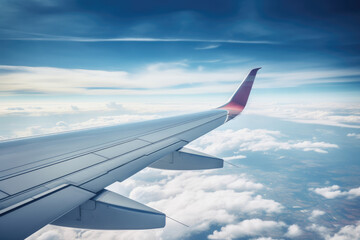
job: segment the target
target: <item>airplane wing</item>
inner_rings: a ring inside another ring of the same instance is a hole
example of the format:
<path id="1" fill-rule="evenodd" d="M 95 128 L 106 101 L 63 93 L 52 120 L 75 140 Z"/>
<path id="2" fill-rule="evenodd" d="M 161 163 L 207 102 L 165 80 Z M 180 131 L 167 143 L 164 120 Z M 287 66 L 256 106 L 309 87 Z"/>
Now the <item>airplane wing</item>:
<path id="1" fill-rule="evenodd" d="M 219 108 L 203 112 L 143 122 L 126 124 L 114 126 L 5 141 L 0 143 L 0 239 L 23 239 L 49 223 L 62 226 L 96 229 L 138 229 L 159 228 L 165 226 L 165 214 L 113 192 L 103 189 L 116 181 L 122 181 L 148 166 L 162 169 L 185 170 L 219 168 L 223 166 L 223 160 L 212 156 L 184 148 L 190 142 L 223 124 L 241 113 L 245 106 L 258 69 L 252 69 L 228 103 Z"/>

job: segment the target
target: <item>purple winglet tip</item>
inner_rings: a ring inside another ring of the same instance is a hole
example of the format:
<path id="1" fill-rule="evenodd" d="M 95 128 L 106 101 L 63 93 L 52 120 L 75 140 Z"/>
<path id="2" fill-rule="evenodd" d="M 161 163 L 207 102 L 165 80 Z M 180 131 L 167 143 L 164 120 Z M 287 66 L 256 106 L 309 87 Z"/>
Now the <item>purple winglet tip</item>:
<path id="1" fill-rule="evenodd" d="M 233 95 L 230 101 L 226 104 L 220 107 L 218 108 L 228 110 L 230 119 L 231 119 L 235 117 L 242 112 L 246 105 L 251 91 L 254 80 L 258 70 L 262 68 L 254 68 L 256 69 L 252 69 L 248 75 L 243 81 L 237 90 Z"/>

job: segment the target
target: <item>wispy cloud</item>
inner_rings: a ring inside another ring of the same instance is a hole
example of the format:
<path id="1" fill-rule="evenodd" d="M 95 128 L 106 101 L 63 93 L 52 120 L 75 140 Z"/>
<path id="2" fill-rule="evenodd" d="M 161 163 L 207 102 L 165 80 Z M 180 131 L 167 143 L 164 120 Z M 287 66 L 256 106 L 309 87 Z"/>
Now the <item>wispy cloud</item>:
<path id="1" fill-rule="evenodd" d="M 231 93 L 237 85 L 250 69 L 246 66 L 239 68 L 214 69 L 207 71 L 200 71 L 193 68 L 191 61 L 181 61 L 177 62 L 164 62 L 150 64 L 141 70 L 134 73 L 126 71 L 113 71 L 78 69 L 71 69 L 48 67 L 36 67 L 0 65 L 0 70 L 6 70 L 0 75 L 1 89 L 1 94 L 6 95 L 11 95 L 31 93 L 40 93 L 45 94 L 52 93 L 105 95 L 118 94 L 128 95 L 147 94 L 153 95 L 160 94 L 164 94 L 164 88 L 167 94 L 178 94 L 219 93 Z M 258 88 L 279 88 L 299 86 L 305 84 L 320 83 L 343 82 L 343 77 L 350 76 L 356 76 L 360 75 L 360 70 L 351 70 L 337 69 L 339 70 L 325 71 L 303 72 L 301 71 L 289 73 L 283 72 L 264 73 L 258 74 L 262 81 L 257 81 L 255 87 Z M 183 89 L 179 88 L 171 89 L 183 84 L 191 84 L 190 88 Z"/>
<path id="2" fill-rule="evenodd" d="M 147 38 L 135 37 L 113 38 L 90 38 L 84 37 L 62 36 L 52 36 L 50 37 L 17 37 L 1 38 L 0 40 L 7 40 L 30 41 L 56 41 L 79 42 L 191 42 L 214 43 L 220 43 L 243 44 L 279 44 L 279 42 L 258 40 L 247 40 L 225 39 L 199 39 L 193 38 L 195 39 L 189 38 Z"/>
<path id="3" fill-rule="evenodd" d="M 360 134 L 354 133 L 348 133 L 347 136 L 349 137 L 353 137 L 357 139 L 360 139 Z"/>
<path id="4" fill-rule="evenodd" d="M 208 45 L 203 47 L 198 47 L 194 49 L 198 50 L 205 50 L 218 48 L 220 45 L 221 44 L 210 44 L 212 45 Z"/>

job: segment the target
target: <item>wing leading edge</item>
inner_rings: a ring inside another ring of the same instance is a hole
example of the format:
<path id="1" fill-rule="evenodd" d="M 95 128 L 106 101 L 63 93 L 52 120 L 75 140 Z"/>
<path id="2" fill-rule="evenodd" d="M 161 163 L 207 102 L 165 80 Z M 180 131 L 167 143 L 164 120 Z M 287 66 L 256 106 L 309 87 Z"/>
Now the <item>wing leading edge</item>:
<path id="1" fill-rule="evenodd" d="M 251 70 L 228 103 L 216 109 L 198 113 L 136 123 L 36 137 L 0 142 L 0 236 L 5 239 L 23 239 L 49 223 L 66 226 L 101 229 L 138 229 L 163 227 L 165 219 L 164 214 L 114 193 L 103 192 L 105 187 L 116 181 L 123 181 L 137 172 L 149 166 L 157 168 L 180 170 L 205 169 L 222 167 L 222 159 L 187 149 L 183 147 L 195 139 L 220 126 L 240 114 L 246 105 L 258 68 Z M 105 226 L 107 222 L 112 222 L 111 226 Z M 124 222 L 120 219 L 132 219 Z M 98 222 L 97 218 L 103 219 Z"/>

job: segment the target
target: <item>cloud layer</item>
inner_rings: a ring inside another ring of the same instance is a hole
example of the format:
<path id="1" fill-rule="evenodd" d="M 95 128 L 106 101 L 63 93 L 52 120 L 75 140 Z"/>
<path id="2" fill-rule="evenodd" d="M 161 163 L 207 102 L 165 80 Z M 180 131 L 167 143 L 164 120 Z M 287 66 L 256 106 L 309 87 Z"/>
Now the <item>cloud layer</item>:
<path id="1" fill-rule="evenodd" d="M 234 85 L 228 83 L 234 83 L 236 86 L 249 70 L 247 67 L 236 68 L 216 69 L 205 71 L 200 68 L 195 69 L 189 68 L 191 62 L 186 60 L 176 62 L 154 63 L 150 64 L 140 71 L 133 73 L 126 71 L 112 71 L 47 67 L 10 66 L 6 65 L 0 65 L 0 70 L 4 71 L 0 76 L 0 80 L 2 85 L 1 92 L 2 95 L 26 94 L 86 94 L 92 95 L 113 94 L 139 95 L 148 94 L 154 95 L 164 93 L 162 89 L 166 89 L 166 93 L 186 94 L 186 95 L 206 92 L 209 93 L 217 93 L 232 92 L 234 89 Z M 306 72 L 301 71 L 289 73 L 283 72 L 266 72 L 261 74 L 262 81 L 256 83 L 255 87 L 266 88 L 278 88 L 299 86 L 305 84 L 341 82 L 349 81 L 347 78 L 360 75 L 360 71 L 355 69 L 345 70 L 338 70 Z M 190 85 L 185 87 L 180 86 Z"/>
<path id="2" fill-rule="evenodd" d="M 215 130 L 193 142 L 190 146 L 205 152 L 216 155 L 220 153 L 233 152 L 254 151 L 260 151 L 264 152 L 269 150 L 273 151 L 282 150 L 292 150 L 313 151 L 319 153 L 327 153 L 326 149 L 338 148 L 338 145 L 324 142 L 317 142 L 306 140 L 280 140 L 283 136 L 280 131 L 275 131 L 263 129 L 255 129 L 253 130 L 245 128 L 238 130 Z"/>
<path id="3" fill-rule="evenodd" d="M 264 198 L 256 192 L 264 188 L 262 184 L 254 182 L 245 175 L 235 175 L 229 174 L 221 175 L 211 171 L 205 172 L 201 171 L 180 173 L 169 171 L 152 170 L 148 169 L 135 176 L 134 179 L 129 179 L 122 183 L 116 183 L 110 186 L 109 189 L 128 196 L 133 199 L 146 204 L 165 213 L 169 216 L 190 226 L 189 229 L 171 220 L 167 219 L 167 226 L 162 230 L 136 231 L 103 231 L 81 230 L 81 239 L 97 239 L 101 238 L 128 239 L 180 239 L 198 233 L 209 230 L 213 225 L 222 225 L 231 224 L 238 221 L 239 217 L 246 217 L 265 214 L 270 216 L 281 212 L 284 206 L 273 200 Z M 28 239 L 55 237 L 64 238 L 65 234 L 75 236 L 79 234 L 79 230 L 73 229 L 66 229 L 60 232 L 56 226 L 43 228 Z M 272 222 L 257 220 L 260 224 L 261 229 L 265 223 L 265 228 L 264 233 L 272 228 Z"/>

